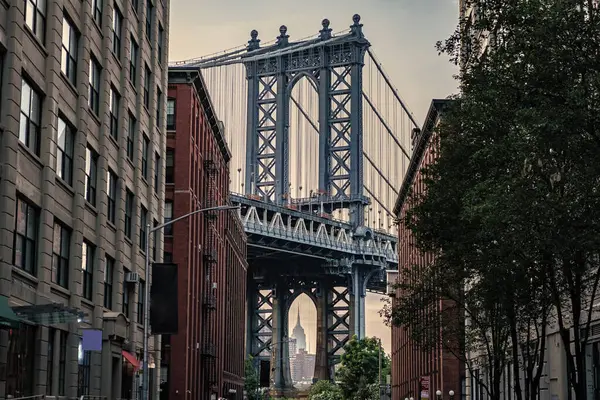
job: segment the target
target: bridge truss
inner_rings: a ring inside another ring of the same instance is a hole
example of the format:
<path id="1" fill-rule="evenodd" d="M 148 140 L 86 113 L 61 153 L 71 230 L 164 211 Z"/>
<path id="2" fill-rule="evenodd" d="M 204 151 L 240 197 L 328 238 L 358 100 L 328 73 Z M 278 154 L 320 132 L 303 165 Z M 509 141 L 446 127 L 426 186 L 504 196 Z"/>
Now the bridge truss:
<path id="1" fill-rule="evenodd" d="M 258 360 L 270 360 L 271 386 L 283 393 L 292 386 L 287 358 L 288 312 L 293 300 L 304 292 L 317 306 L 318 325 L 315 378 L 330 379 L 343 347 L 351 335 L 364 336 L 364 298 L 367 290 L 385 291 L 385 269 L 397 269 L 397 240 L 392 224 L 392 208 L 410 160 L 412 131 L 418 125 L 372 50 L 358 15 L 354 15 L 350 31 L 334 34 L 326 18 L 318 35 L 292 42 L 283 25 L 275 41 L 262 45 L 257 31 L 253 31 L 247 45 L 202 58 L 172 63 L 171 69 L 195 71 L 201 70 L 217 113 L 221 116 L 232 155 L 230 190 L 232 203 L 241 205 L 240 215 L 249 238 L 248 333 L 247 349 Z"/>

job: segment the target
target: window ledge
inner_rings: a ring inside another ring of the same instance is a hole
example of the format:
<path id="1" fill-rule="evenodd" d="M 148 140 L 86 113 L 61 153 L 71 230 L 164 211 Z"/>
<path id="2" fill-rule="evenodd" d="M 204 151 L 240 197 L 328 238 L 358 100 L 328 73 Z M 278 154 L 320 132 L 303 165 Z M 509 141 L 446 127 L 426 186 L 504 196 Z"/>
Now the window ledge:
<path id="1" fill-rule="evenodd" d="M 59 184 L 59 186 L 60 186 L 68 192 L 71 196 L 75 196 L 75 191 L 71 185 L 70 185 L 60 177 L 57 174 L 56 177 L 55 182 Z"/>
<path id="2" fill-rule="evenodd" d="M 132 239 L 126 236 L 124 236 L 125 241 L 131 246 L 133 246 L 133 242 Z"/>
<path id="3" fill-rule="evenodd" d="M 61 71 L 60 75 L 63 80 L 67 85 L 70 90 L 75 97 L 78 97 L 79 94 L 77 89 L 76 87 L 64 73 L 64 72 Z M 78 107 L 74 107 L 75 109 Z"/>
<path id="4" fill-rule="evenodd" d="M 97 32 L 100 36 L 100 38 L 103 38 L 104 36 L 100 27 L 99 26 L 97 21 L 92 17 L 93 24 L 96 29 Z M 93 9 L 92 12 L 93 13 L 94 13 Z"/>
<path id="5" fill-rule="evenodd" d="M 28 272 L 14 265 L 13 266 L 13 273 L 15 273 L 32 284 L 35 285 L 39 284 L 39 279 L 33 275 Z"/>
<path id="6" fill-rule="evenodd" d="M 101 122 L 99 117 L 89 105 L 88 103 L 87 111 L 88 109 L 88 113 L 96 123 L 98 126 L 99 127 L 101 126 Z"/>
<path id="7" fill-rule="evenodd" d="M 97 216 L 98 214 L 98 212 L 97 208 L 93 205 L 87 200 L 85 200 L 85 205 L 87 209 Z"/>
<path id="8" fill-rule="evenodd" d="M 118 141 L 109 133 L 111 132 L 107 132 L 107 135 L 112 142 L 116 147 L 118 150 L 120 146 L 119 147 Z"/>
<path id="9" fill-rule="evenodd" d="M 19 146 L 25 153 L 25 155 L 38 165 L 41 168 L 43 168 L 43 163 L 40 157 L 37 155 L 20 140 L 18 140 Z"/>
<path id="10" fill-rule="evenodd" d="M 24 30 L 32 40 L 34 43 L 47 59 L 48 56 L 48 52 L 45 46 L 44 45 L 35 34 L 27 24 L 24 24 L 25 29 Z"/>
<path id="11" fill-rule="evenodd" d="M 114 223 L 107 218 L 107 226 L 115 232 L 117 231 L 117 229 Z"/>
<path id="12" fill-rule="evenodd" d="M 81 295 L 81 303 L 84 304 L 93 309 L 95 307 L 94 303 L 90 300 L 86 298 Z"/>
<path id="13" fill-rule="evenodd" d="M 55 291 L 65 295 L 69 297 L 71 295 L 70 291 L 66 288 L 54 282 L 51 282 L 50 285 L 51 285 L 51 289 Z"/>

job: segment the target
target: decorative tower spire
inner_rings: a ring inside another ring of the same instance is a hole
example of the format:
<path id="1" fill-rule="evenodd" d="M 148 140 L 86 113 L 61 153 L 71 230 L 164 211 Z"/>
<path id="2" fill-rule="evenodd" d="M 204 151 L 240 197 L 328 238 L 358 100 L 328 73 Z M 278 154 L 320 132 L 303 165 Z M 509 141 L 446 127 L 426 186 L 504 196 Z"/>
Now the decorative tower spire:
<path id="1" fill-rule="evenodd" d="M 332 33 L 331 35 L 332 29 L 328 27 L 330 26 L 330 21 L 327 19 L 323 19 L 322 24 L 323 29 L 319 30 L 320 35 L 319 35 L 321 40 L 324 40 L 331 39 L 332 35 Z"/>
<path id="2" fill-rule="evenodd" d="M 248 51 L 257 50 L 260 46 L 260 39 L 258 39 L 258 31 L 256 30 L 252 30 L 250 34 L 251 35 L 251 39 L 248 43 Z"/>
<path id="3" fill-rule="evenodd" d="M 288 41 L 289 35 L 287 35 L 287 27 L 284 25 L 282 25 L 279 30 L 280 32 L 280 36 L 277 37 L 277 44 L 281 46 L 283 46 L 288 45 Z"/>
<path id="4" fill-rule="evenodd" d="M 363 25 L 361 24 L 360 23 L 361 18 L 359 14 L 355 14 L 353 17 L 353 25 L 350 26 L 351 30 L 351 33 L 360 38 L 364 37 L 362 30 Z"/>
<path id="5" fill-rule="evenodd" d="M 298 304 L 297 313 L 297 326 L 301 326 L 300 317 L 300 313 L 299 306 Z"/>

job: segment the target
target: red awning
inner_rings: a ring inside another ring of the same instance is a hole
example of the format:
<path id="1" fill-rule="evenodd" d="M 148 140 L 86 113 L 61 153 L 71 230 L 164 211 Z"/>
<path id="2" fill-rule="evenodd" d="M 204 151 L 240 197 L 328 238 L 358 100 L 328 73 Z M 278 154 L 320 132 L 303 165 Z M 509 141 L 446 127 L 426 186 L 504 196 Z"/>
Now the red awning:
<path id="1" fill-rule="evenodd" d="M 134 367 L 134 370 L 138 370 L 140 367 L 140 363 L 134 355 L 124 350 L 122 352 L 123 357 Z"/>

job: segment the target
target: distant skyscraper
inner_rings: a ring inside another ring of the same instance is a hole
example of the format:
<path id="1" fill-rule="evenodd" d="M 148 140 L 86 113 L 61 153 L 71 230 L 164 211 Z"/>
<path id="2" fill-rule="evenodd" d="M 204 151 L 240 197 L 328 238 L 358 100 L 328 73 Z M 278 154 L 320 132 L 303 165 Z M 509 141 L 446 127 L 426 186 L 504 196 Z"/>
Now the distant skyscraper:
<path id="1" fill-rule="evenodd" d="M 292 338 L 296 339 L 296 348 L 298 351 L 302 349 L 306 350 L 306 336 L 303 328 L 301 325 L 300 318 L 299 305 L 298 307 L 297 318 L 297 322 L 295 327 L 293 329 L 292 334 Z"/>

